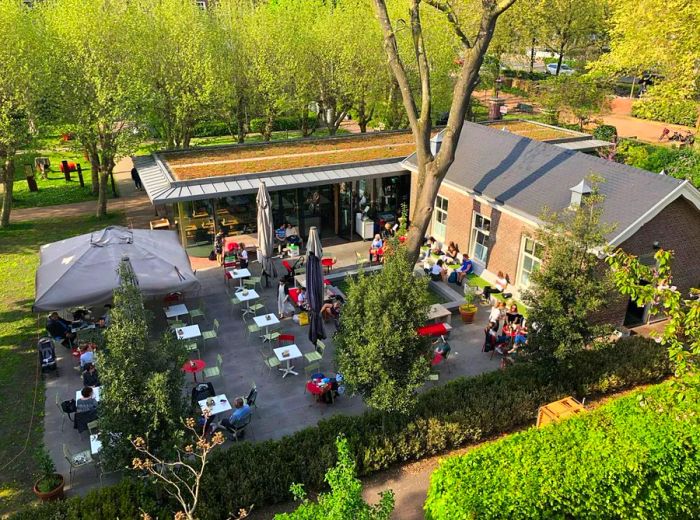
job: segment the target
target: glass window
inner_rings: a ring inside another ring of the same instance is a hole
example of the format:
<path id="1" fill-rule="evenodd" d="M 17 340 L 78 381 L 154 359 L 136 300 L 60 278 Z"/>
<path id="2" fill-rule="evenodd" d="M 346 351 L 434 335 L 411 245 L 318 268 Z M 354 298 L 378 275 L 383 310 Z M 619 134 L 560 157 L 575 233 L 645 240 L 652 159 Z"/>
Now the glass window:
<path id="1" fill-rule="evenodd" d="M 528 237 L 523 237 L 520 271 L 518 277 L 518 283 L 521 288 L 525 288 L 529 286 L 531 274 L 541 266 L 544 249 L 543 245 Z"/>
<path id="2" fill-rule="evenodd" d="M 490 219 L 478 213 L 474 212 L 473 225 L 471 235 L 471 256 L 481 262 L 486 263 L 488 255 L 490 228 Z"/>
<path id="3" fill-rule="evenodd" d="M 446 237 L 446 233 L 448 204 L 448 199 L 442 196 L 438 195 L 436 201 L 434 212 L 433 235 L 437 240 L 444 242 Z"/>

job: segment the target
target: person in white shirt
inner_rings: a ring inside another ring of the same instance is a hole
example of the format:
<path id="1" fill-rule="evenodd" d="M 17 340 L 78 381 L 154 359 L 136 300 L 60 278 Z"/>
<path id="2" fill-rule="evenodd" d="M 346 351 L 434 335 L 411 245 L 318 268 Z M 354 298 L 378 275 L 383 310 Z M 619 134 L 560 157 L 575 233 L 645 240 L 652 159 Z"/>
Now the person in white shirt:
<path id="1" fill-rule="evenodd" d="M 447 268 L 444 268 L 444 263 L 441 258 L 437 263 L 433 265 L 430 271 L 430 276 L 433 281 L 439 281 L 443 280 L 447 272 Z"/>
<path id="2" fill-rule="evenodd" d="M 80 356 L 80 364 L 81 368 L 85 367 L 88 363 L 90 364 L 94 364 L 94 354 L 92 346 L 88 346 L 83 352 Z"/>
<path id="3" fill-rule="evenodd" d="M 495 323 L 500 326 L 502 321 L 505 319 L 505 302 L 496 302 L 493 306 L 490 312 L 489 317 L 489 322 Z M 495 329 L 498 330 L 498 327 Z"/>
<path id="4" fill-rule="evenodd" d="M 504 293 L 509 284 L 509 278 L 507 274 L 506 275 L 501 271 L 499 271 L 495 283 L 496 287 L 486 286 L 483 292 L 483 298 L 490 301 L 490 294 Z"/>
<path id="5" fill-rule="evenodd" d="M 245 244 L 240 242 L 239 247 L 239 251 L 240 251 L 238 256 L 240 261 L 241 266 L 240 264 L 241 269 L 244 269 L 248 267 L 248 254 L 245 248 Z"/>

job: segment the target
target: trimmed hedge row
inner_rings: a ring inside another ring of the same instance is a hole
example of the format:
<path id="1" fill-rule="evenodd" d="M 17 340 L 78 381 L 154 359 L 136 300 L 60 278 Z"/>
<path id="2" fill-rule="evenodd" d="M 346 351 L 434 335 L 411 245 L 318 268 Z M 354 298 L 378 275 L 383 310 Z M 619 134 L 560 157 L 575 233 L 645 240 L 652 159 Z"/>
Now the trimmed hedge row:
<path id="1" fill-rule="evenodd" d="M 697 104 L 691 100 L 670 100 L 660 97 L 650 97 L 647 99 L 642 99 L 633 103 L 631 112 L 634 117 L 651 120 L 694 127 L 698 116 L 697 108 Z"/>
<path id="2" fill-rule="evenodd" d="M 272 131 L 298 130 L 301 129 L 302 122 L 300 117 L 292 116 L 282 116 L 275 119 L 274 118 Z M 252 118 L 249 123 L 249 131 L 253 133 L 262 133 L 266 123 L 266 119 L 262 118 Z M 309 127 L 313 127 L 316 120 L 316 117 L 307 117 L 307 122 Z"/>
<path id="3" fill-rule="evenodd" d="M 698 518 L 700 514 L 700 414 L 700 388 L 688 386 L 685 399 L 678 402 L 667 383 L 617 400 L 594 411 L 542 429 L 531 429 L 479 448 L 465 455 L 446 459 L 433 474 L 425 507 L 427 519 L 436 520 L 460 518 L 494 519 L 499 518 L 578 518 L 582 519 L 615 518 L 635 519 L 662 518 Z"/>
<path id="4" fill-rule="evenodd" d="M 204 122 L 196 124 L 193 130 L 193 137 L 211 137 L 232 135 L 227 124 L 223 122 L 211 121 L 213 122 Z"/>
<path id="5" fill-rule="evenodd" d="M 593 396 L 616 392 L 636 385 L 657 382 L 670 374 L 667 352 L 654 342 L 635 337 L 623 339 L 604 350 L 581 352 L 564 363 L 529 363 L 517 364 L 504 371 L 493 372 L 470 378 L 460 378 L 419 395 L 415 412 L 411 416 L 385 415 L 372 411 L 359 416 L 336 416 L 279 440 L 256 443 L 238 443 L 214 454 L 205 476 L 199 516 L 203 520 L 220 518 L 222 511 L 234 511 L 252 504 L 259 506 L 290 500 L 290 483 L 302 483 L 310 491 L 323 488 L 325 472 L 336 463 L 335 439 L 338 433 L 344 433 L 355 456 L 359 475 L 366 475 L 404 461 L 415 460 L 489 438 L 533 422 L 539 406 L 567 395 Z M 68 500 L 72 511 L 83 511 L 70 515 L 70 519 L 91 518 L 98 520 L 116 517 L 101 516 L 81 505 L 88 498 Z M 106 489 L 94 492 L 90 501 L 109 500 Z M 20 520 L 47 518 L 26 513 Z"/>

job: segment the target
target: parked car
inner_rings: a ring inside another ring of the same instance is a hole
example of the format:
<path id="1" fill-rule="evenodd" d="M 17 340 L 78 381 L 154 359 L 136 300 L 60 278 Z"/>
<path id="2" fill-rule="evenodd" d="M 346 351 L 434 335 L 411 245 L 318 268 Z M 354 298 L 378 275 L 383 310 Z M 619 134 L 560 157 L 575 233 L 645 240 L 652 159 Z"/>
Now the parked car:
<path id="1" fill-rule="evenodd" d="M 561 75 L 573 75 L 576 71 L 567 65 L 562 62 L 559 73 Z M 550 63 L 546 65 L 546 70 L 548 74 L 556 75 L 557 68 L 557 64 L 556 62 Z"/>

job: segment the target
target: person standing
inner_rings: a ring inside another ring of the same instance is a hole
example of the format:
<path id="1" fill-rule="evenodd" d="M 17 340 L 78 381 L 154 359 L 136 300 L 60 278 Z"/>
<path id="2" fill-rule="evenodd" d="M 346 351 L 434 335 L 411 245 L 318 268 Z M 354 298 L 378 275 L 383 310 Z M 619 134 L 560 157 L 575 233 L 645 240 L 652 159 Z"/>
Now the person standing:
<path id="1" fill-rule="evenodd" d="M 142 190 L 142 185 L 141 181 L 140 176 L 137 169 L 134 166 L 131 170 L 131 177 L 134 182 L 135 186 L 137 190 Z"/>

